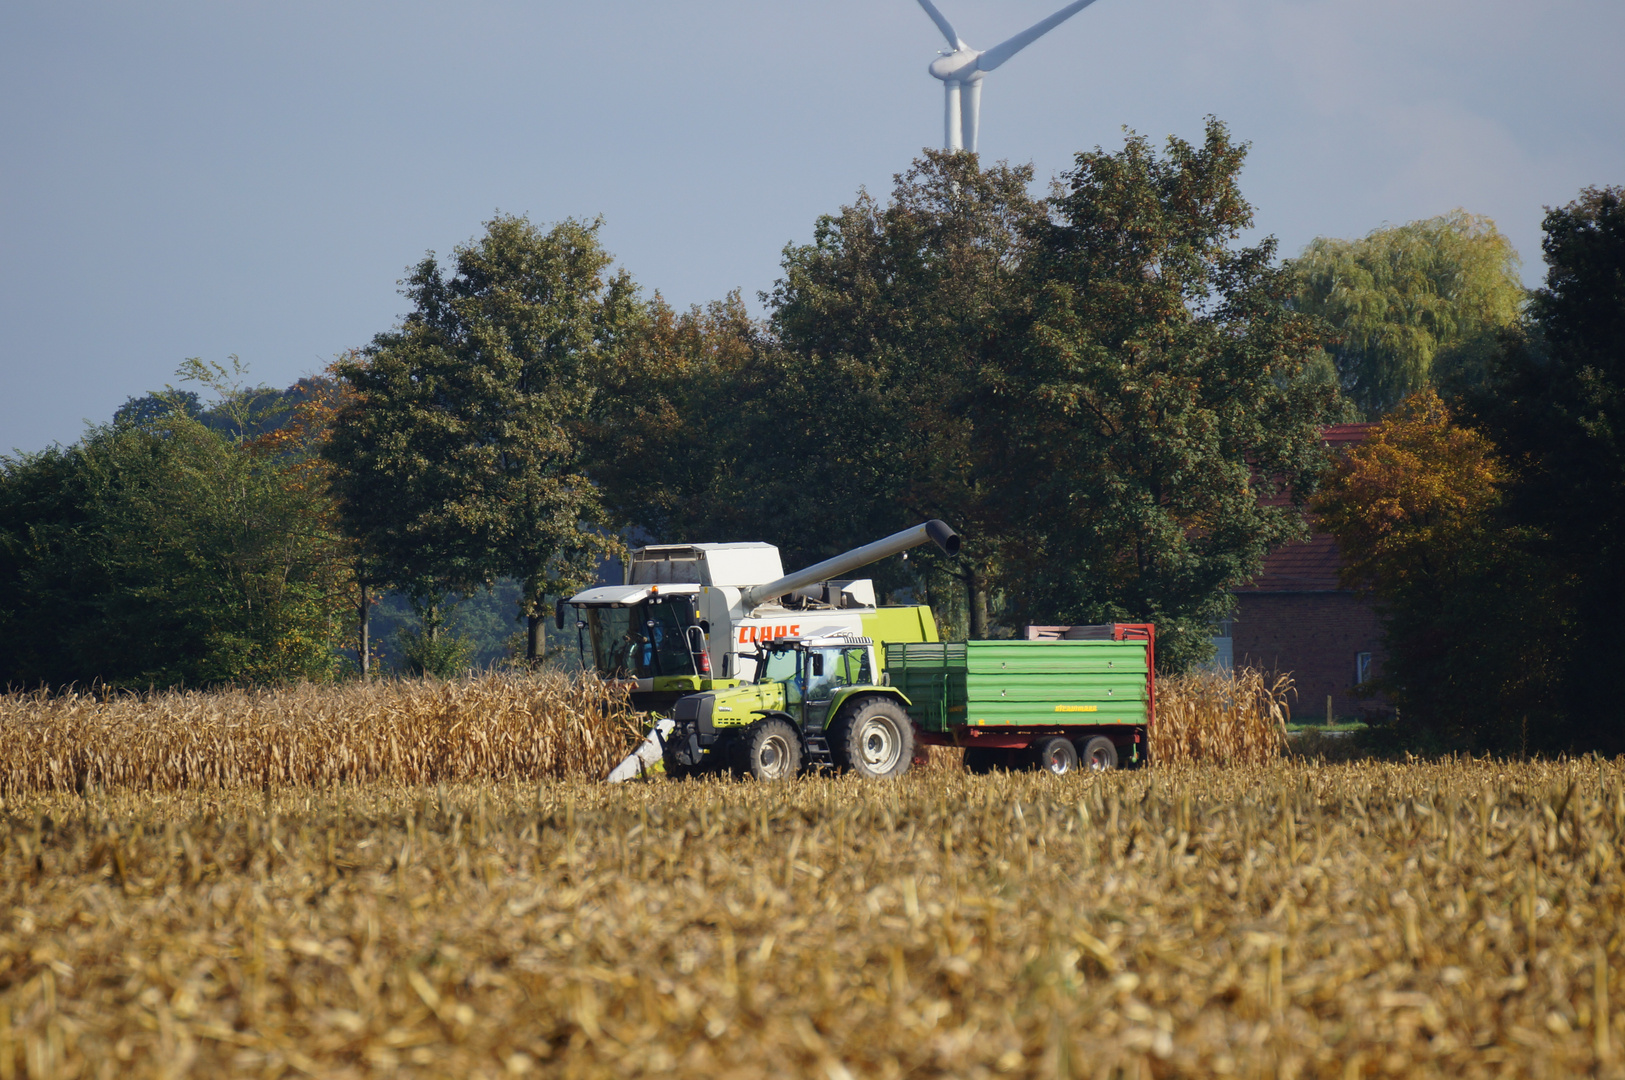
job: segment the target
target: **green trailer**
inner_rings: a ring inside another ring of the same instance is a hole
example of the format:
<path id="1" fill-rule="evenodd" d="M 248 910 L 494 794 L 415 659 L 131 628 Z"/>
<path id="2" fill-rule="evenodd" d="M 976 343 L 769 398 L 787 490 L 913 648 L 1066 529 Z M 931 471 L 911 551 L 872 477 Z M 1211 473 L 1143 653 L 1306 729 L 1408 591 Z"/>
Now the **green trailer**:
<path id="1" fill-rule="evenodd" d="M 1064 773 L 1075 767 L 1107 768 L 1146 761 L 1148 733 L 1155 714 L 1154 630 L 1145 624 L 1113 624 L 1093 629 L 1098 636 L 1086 640 L 992 641 L 887 644 L 884 661 L 888 683 L 902 693 L 919 742 L 966 748 L 965 766 L 974 771 L 1037 766 Z"/>

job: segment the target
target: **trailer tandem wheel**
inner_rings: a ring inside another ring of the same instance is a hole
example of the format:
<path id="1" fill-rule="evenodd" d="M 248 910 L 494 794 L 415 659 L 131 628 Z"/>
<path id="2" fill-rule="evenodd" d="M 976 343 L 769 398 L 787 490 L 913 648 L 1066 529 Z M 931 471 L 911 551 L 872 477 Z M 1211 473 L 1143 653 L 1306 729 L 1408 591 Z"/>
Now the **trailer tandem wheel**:
<path id="1" fill-rule="evenodd" d="M 1095 771 L 1115 770 L 1119 763 L 1117 748 L 1111 739 L 1102 735 L 1097 735 L 1084 742 L 1081 748 L 1080 756 L 1082 767 Z"/>
<path id="2" fill-rule="evenodd" d="M 1079 758 L 1077 750 L 1069 740 L 1061 736 L 1054 736 L 1037 741 L 1034 748 L 1034 760 L 1038 768 L 1056 775 L 1065 775 L 1077 769 L 1079 764 Z"/>

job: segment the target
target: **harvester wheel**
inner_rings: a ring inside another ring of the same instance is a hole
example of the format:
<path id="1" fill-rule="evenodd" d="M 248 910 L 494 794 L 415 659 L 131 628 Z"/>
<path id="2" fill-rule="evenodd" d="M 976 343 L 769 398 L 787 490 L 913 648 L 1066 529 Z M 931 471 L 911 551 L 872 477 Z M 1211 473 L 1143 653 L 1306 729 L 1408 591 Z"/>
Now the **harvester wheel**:
<path id="1" fill-rule="evenodd" d="M 964 767 L 967 772 L 980 775 L 991 774 L 995 769 L 1009 769 L 1009 752 L 1003 748 L 983 747 L 967 747 L 964 754 Z"/>
<path id="2" fill-rule="evenodd" d="M 1083 744 L 1080 756 L 1083 767 L 1093 771 L 1104 771 L 1118 769 L 1119 761 L 1116 745 L 1108 737 L 1096 735 Z"/>
<path id="3" fill-rule="evenodd" d="M 759 781 L 777 781 L 794 777 L 800 770 L 802 754 L 800 741 L 794 729 L 783 720 L 767 719 L 753 726 L 741 743 L 741 771 Z"/>
<path id="4" fill-rule="evenodd" d="M 866 778 L 876 779 L 898 777 L 908 770 L 913 758 L 915 742 L 913 725 L 904 709 L 892 699 L 880 696 L 859 698 L 845 707 L 831 730 L 829 744 L 836 764 Z"/>
<path id="5" fill-rule="evenodd" d="M 1076 770 L 1079 763 L 1078 751 L 1068 739 L 1058 736 L 1039 740 L 1034 749 L 1034 760 L 1038 768 L 1056 775 L 1065 775 Z"/>

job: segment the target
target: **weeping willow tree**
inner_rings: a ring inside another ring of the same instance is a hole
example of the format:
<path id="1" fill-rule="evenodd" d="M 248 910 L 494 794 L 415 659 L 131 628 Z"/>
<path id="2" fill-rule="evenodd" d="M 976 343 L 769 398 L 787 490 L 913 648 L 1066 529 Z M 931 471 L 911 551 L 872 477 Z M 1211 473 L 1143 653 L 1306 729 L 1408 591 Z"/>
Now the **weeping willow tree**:
<path id="1" fill-rule="evenodd" d="M 1330 353 L 1343 390 L 1370 419 L 1385 413 L 1411 393 L 1429 386 L 1464 388 L 1480 383 L 1501 331 L 1517 323 L 1527 295 L 1519 275 L 1520 258 L 1491 219 L 1459 210 L 1433 218 L 1379 229 L 1358 240 L 1315 238 L 1288 267 L 1296 282 L 1295 301 L 1300 310 L 1320 316 L 1337 331 Z"/>

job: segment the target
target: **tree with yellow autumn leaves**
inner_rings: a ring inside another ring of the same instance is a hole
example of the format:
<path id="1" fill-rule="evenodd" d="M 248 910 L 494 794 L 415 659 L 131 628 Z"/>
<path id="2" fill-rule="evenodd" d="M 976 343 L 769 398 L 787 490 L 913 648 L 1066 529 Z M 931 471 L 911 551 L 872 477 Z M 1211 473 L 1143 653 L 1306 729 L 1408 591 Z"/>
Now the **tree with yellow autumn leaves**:
<path id="1" fill-rule="evenodd" d="M 1548 602 L 1553 583 L 1546 567 L 1530 550 L 1533 531 L 1506 518 L 1504 486 L 1512 475 L 1487 437 L 1462 422 L 1431 387 L 1412 395 L 1335 465 L 1312 505 L 1322 528 L 1336 536 L 1345 562 L 1345 584 L 1373 594 L 1383 620 L 1389 657 L 1383 687 L 1410 719 L 1408 734 L 1445 745 L 1470 744 L 1516 749 L 1529 746 L 1526 718 L 1533 712 L 1539 722 L 1549 679 L 1553 608 Z"/>

